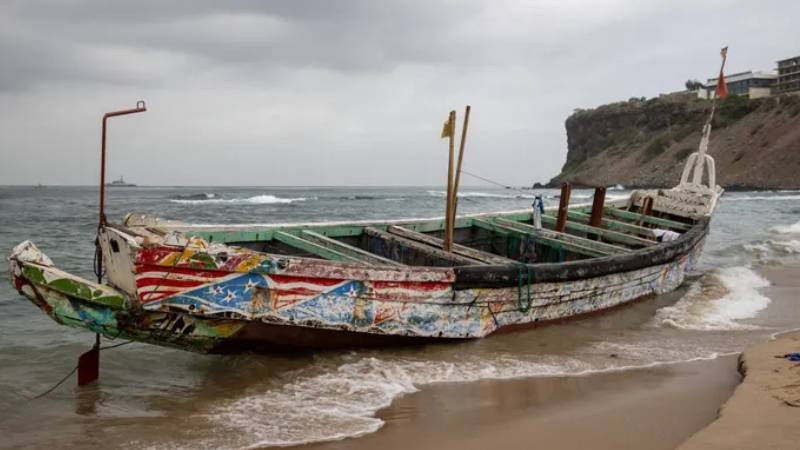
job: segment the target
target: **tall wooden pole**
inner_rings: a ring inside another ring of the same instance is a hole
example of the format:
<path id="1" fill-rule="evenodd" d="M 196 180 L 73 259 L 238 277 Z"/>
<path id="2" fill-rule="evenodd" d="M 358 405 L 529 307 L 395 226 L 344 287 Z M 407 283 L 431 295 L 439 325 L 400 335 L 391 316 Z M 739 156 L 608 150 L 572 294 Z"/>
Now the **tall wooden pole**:
<path id="1" fill-rule="evenodd" d="M 590 226 L 600 228 L 602 227 L 602 223 L 604 204 L 606 193 L 606 187 L 600 186 L 595 188 L 589 224 Z M 599 236 L 595 234 L 591 234 L 587 237 L 591 239 L 598 240 Z"/>
<path id="2" fill-rule="evenodd" d="M 456 116 L 456 112 L 451 110 L 449 117 L 449 158 L 448 169 L 447 192 L 446 207 L 445 230 L 445 235 L 443 245 L 445 251 L 450 252 L 452 248 L 452 230 L 453 226 L 452 219 L 452 212 L 453 202 L 452 197 L 454 196 L 453 189 L 454 155 L 454 131 Z"/>
<path id="3" fill-rule="evenodd" d="M 555 231 L 560 232 L 564 232 L 566 224 L 571 192 L 571 186 L 569 182 L 564 182 L 562 185 L 557 220 L 555 228 Z"/>
<path id="4" fill-rule="evenodd" d="M 457 195 L 459 187 L 461 171 L 464 153 L 465 143 L 468 127 L 471 108 L 468 104 L 465 109 L 465 113 L 458 158 L 455 174 L 455 179 L 453 187 L 452 205 L 450 209 L 452 226 L 450 231 L 449 242 L 453 242 L 453 238 L 458 199 Z"/>

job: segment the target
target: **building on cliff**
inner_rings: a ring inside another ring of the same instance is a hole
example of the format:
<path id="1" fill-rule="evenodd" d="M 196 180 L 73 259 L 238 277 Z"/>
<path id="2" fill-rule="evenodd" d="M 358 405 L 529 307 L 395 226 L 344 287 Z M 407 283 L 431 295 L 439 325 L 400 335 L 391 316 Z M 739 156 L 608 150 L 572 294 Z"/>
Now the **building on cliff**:
<path id="1" fill-rule="evenodd" d="M 778 76 L 776 88 L 777 93 L 784 93 L 800 91 L 800 56 L 797 56 L 785 59 L 777 62 L 778 66 Z"/>
<path id="2" fill-rule="evenodd" d="M 729 95 L 744 96 L 751 98 L 756 98 L 767 97 L 771 95 L 778 81 L 778 74 L 770 72 L 760 72 L 748 71 L 725 76 L 729 92 Z M 717 77 L 709 78 L 703 88 L 698 91 L 698 97 L 705 99 L 709 99 L 713 97 L 717 84 Z M 797 71 L 798 81 L 800 83 L 800 71 Z"/>

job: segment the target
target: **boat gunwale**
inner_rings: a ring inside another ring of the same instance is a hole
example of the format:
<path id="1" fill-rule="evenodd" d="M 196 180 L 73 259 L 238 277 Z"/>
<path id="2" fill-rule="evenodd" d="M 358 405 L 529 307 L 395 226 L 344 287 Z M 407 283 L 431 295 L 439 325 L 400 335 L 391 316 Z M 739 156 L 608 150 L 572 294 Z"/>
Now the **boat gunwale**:
<path id="1" fill-rule="evenodd" d="M 290 257 L 300 259 L 308 259 L 316 264 L 329 265 L 333 267 L 368 268 L 402 272 L 412 272 L 436 269 L 454 272 L 455 276 L 452 285 L 454 290 L 474 288 L 500 288 L 518 286 L 521 277 L 524 281 L 535 283 L 573 281 L 640 269 L 669 262 L 690 252 L 707 235 L 710 218 L 706 216 L 697 219 L 691 227 L 674 240 L 643 248 L 635 249 L 628 253 L 596 257 L 574 261 L 551 263 L 542 263 L 488 264 L 442 268 L 431 266 L 401 266 L 397 267 L 343 262 L 312 258 Z M 422 223 L 444 220 L 442 218 L 428 219 L 340 222 L 320 222 L 304 224 L 272 224 L 273 229 L 292 229 L 308 227 L 341 226 L 345 225 L 356 226 Z M 479 213 L 460 216 L 459 219 L 468 219 L 505 216 L 523 213 L 531 213 L 529 209 L 499 212 Z M 165 227 L 156 225 L 155 228 L 184 233 L 201 228 L 207 228 L 211 225 L 176 225 Z M 610 202 L 614 207 L 626 204 L 627 199 L 617 199 Z M 588 204 L 571 205 L 570 209 L 586 207 Z M 122 226 L 120 231 L 128 231 L 126 226 Z M 553 210 L 558 208 L 547 208 Z"/>

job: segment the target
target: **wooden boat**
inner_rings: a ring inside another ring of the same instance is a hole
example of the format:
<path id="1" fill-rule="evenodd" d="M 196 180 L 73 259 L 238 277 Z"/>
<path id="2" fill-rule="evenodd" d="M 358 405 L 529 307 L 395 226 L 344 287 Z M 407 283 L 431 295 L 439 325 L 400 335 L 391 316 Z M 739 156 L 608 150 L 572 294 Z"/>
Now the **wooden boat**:
<path id="1" fill-rule="evenodd" d="M 680 183 L 672 189 L 633 191 L 630 198 L 603 203 L 600 189 L 593 204 L 568 206 L 569 189 L 565 188 L 561 206 L 543 211 L 526 210 L 458 216 L 455 222 L 454 243 L 450 252 L 443 251 L 444 218 L 370 222 L 211 226 L 168 221 L 142 214 L 129 214 L 120 224 L 104 223 L 97 233 L 102 256 L 98 263 L 106 268 L 105 283 L 97 283 L 63 272 L 29 240 L 18 245 L 9 256 L 12 284 L 58 323 L 81 328 L 113 338 L 121 338 L 203 352 L 267 351 L 301 347 L 323 348 L 482 338 L 497 332 L 569 319 L 623 305 L 642 298 L 671 291 L 680 285 L 699 258 L 721 188 L 715 184 L 713 160 L 705 152 L 711 127 L 707 124 L 699 151 L 689 157 Z"/>

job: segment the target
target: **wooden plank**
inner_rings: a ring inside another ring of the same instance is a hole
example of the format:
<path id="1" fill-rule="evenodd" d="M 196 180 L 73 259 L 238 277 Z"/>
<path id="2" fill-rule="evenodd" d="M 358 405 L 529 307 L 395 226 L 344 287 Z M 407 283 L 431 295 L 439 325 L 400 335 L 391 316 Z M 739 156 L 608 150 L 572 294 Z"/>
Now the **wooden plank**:
<path id="1" fill-rule="evenodd" d="M 633 251 L 629 248 L 572 235 L 564 233 L 559 233 L 553 230 L 537 229 L 531 225 L 518 222 L 510 221 L 503 219 L 496 219 L 495 221 L 503 225 L 528 232 L 533 232 L 538 233 L 543 236 L 563 241 L 567 241 L 585 247 L 595 249 L 602 252 L 613 254 L 625 253 Z"/>
<path id="2" fill-rule="evenodd" d="M 657 244 L 657 242 L 630 235 L 617 231 L 609 230 L 571 221 L 566 221 L 565 225 L 566 229 L 584 233 L 590 233 L 601 237 L 606 240 L 634 246 L 648 246 Z M 555 224 L 557 220 L 554 216 L 542 215 L 542 223 Z"/>
<path id="3" fill-rule="evenodd" d="M 649 238 L 653 238 L 653 233 L 651 229 L 638 226 L 627 222 L 617 221 L 612 219 L 602 218 L 601 225 L 605 228 L 622 232 L 635 234 L 641 237 Z M 568 212 L 568 218 L 583 223 L 588 223 L 590 219 L 590 215 L 579 211 L 574 210 Z"/>
<path id="4" fill-rule="evenodd" d="M 405 265 L 396 261 L 374 254 L 362 249 L 344 243 L 310 230 L 302 230 L 299 235 L 305 239 L 331 249 L 337 252 L 362 261 L 374 264 L 384 265 L 405 266 Z"/>
<path id="5" fill-rule="evenodd" d="M 539 233 L 520 230 L 502 225 L 485 219 L 473 219 L 474 226 L 492 231 L 504 236 L 513 235 L 520 237 L 534 237 L 537 243 L 556 249 L 563 249 L 578 254 L 591 257 L 602 257 L 611 254 L 592 248 L 586 247 L 567 241 L 551 238 Z"/>
<path id="6" fill-rule="evenodd" d="M 276 231 L 272 234 L 274 239 L 288 245 L 329 260 L 352 263 L 363 263 L 364 261 L 340 252 L 307 240 L 287 232 L 281 231 Z"/>
<path id="7" fill-rule="evenodd" d="M 364 231 L 366 235 L 375 238 L 380 239 L 392 246 L 392 244 L 408 248 L 423 254 L 432 259 L 446 261 L 456 265 L 479 265 L 484 263 L 480 261 L 453 253 L 449 253 L 427 244 L 392 234 L 374 227 L 367 227 Z"/>
<path id="8" fill-rule="evenodd" d="M 515 264 L 517 261 L 497 255 L 472 248 L 463 245 L 452 243 L 452 250 L 453 253 L 481 261 L 488 264 Z M 430 245 L 443 250 L 443 240 L 426 234 L 415 232 L 399 226 L 388 226 L 387 232 Z"/>
<path id="9" fill-rule="evenodd" d="M 603 211 L 608 215 L 634 221 L 638 221 L 643 218 L 643 221 L 650 224 L 684 231 L 690 229 L 692 225 L 690 225 L 675 221 L 651 216 L 647 216 L 634 212 L 627 211 L 617 208 L 607 208 Z"/>

